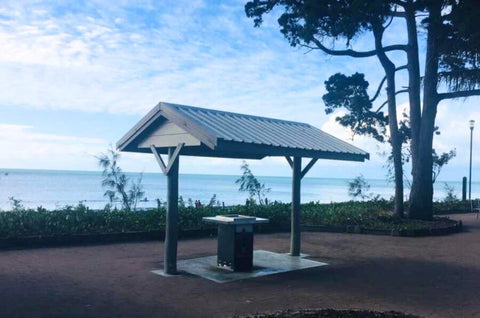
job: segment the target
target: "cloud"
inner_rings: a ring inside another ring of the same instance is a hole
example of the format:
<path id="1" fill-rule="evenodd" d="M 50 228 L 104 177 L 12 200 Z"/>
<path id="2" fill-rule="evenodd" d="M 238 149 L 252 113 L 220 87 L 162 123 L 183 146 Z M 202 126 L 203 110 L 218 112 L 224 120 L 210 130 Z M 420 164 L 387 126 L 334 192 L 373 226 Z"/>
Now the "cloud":
<path id="1" fill-rule="evenodd" d="M 291 48 L 276 27 L 255 29 L 251 20 L 244 16 L 242 1 L 214 5 L 201 2 L 178 2 L 153 6 L 148 2 L 120 2 L 115 6 L 105 1 L 88 1 L 82 6 L 72 5 L 68 8 L 44 2 L 20 3 L 11 1 L 4 4 L 10 16 L 0 19 L 0 39 L 2 46 L 0 65 L 4 71 L 0 75 L 0 83 L 7 94 L 0 94 L 0 104 L 55 109 L 72 109 L 84 111 L 143 114 L 160 100 L 213 107 L 268 115 L 275 114 L 282 108 L 290 117 L 294 109 L 300 108 L 301 112 L 293 112 L 296 120 L 306 119 L 315 110 L 319 118 L 324 76 L 338 63 L 318 63 L 323 57 L 316 52 L 303 55 L 301 50 Z"/>
<path id="2" fill-rule="evenodd" d="M 39 133 L 31 126 L 4 124 L 0 124 L 0 148 L 5 150 L 0 153 L 0 166 L 4 168 L 12 168 L 27 167 L 34 161 L 39 166 L 45 169 L 67 169 L 74 170 L 78 167 L 85 167 L 85 163 L 90 163 L 95 161 L 94 154 L 98 154 L 106 148 L 107 142 L 100 138 L 89 138 L 51 134 Z"/>
<path id="3" fill-rule="evenodd" d="M 254 28 L 252 20 L 245 17 L 242 1 L 178 1 L 152 2 L 148 0 L 128 1 L 89 0 L 74 2 L 29 0 L 25 1 L 5 0 L 0 5 L 0 68 L 1 106 L 20 106 L 24 109 L 71 110 L 104 114 L 108 123 L 108 114 L 143 115 L 160 100 L 310 123 L 371 153 L 371 160 L 363 164 L 343 162 L 346 168 L 342 173 L 351 174 L 363 169 L 365 175 L 384 175 L 378 168 L 385 160 L 377 154 L 386 149 L 369 138 L 357 136 L 352 142 L 350 132 L 336 123 L 333 116 L 325 116 L 321 97 L 325 91 L 323 82 L 338 71 L 349 75 L 355 72 L 365 72 L 372 93 L 384 75 L 377 58 L 359 59 L 328 56 L 320 52 L 291 47 L 280 32 L 275 15 L 269 15 L 261 28 Z M 4 155 L 0 161 L 0 166 L 57 167 L 72 167 L 80 169 L 95 169 L 95 163 L 91 155 L 107 148 L 107 141 L 85 138 L 79 133 L 44 134 L 42 127 L 26 127 L 17 125 L 1 130 L 9 136 L 0 142 L 22 160 L 17 161 Z M 480 113 L 476 110 L 477 98 L 466 101 L 451 101 L 440 104 L 437 120 L 443 134 L 435 137 L 435 146 L 440 152 L 455 148 L 458 154 L 451 165 L 459 170 L 468 162 L 468 129 L 465 122 L 472 117 L 480 122 Z M 186 158 L 181 169 L 187 172 L 224 173 L 237 174 L 239 161 Z M 282 158 L 252 162 L 252 168 L 259 174 L 290 174 Z M 125 154 L 126 170 L 156 170 L 155 162 L 148 156 Z M 323 161 L 312 170 L 312 175 L 334 175 L 331 168 L 336 162 Z M 400 24 L 393 23 L 395 31 L 386 33 L 386 43 L 404 42 Z M 371 49 L 371 42 L 367 36 L 354 40 L 354 47 L 360 50 Z M 398 74 L 398 87 L 407 86 L 403 72 Z M 406 108 L 407 97 L 399 96 L 399 110 Z M 398 66 L 405 63 L 404 56 L 392 56 Z M 116 127 L 109 123 L 119 134 L 131 127 Z M 382 92 L 379 104 L 386 95 Z"/>

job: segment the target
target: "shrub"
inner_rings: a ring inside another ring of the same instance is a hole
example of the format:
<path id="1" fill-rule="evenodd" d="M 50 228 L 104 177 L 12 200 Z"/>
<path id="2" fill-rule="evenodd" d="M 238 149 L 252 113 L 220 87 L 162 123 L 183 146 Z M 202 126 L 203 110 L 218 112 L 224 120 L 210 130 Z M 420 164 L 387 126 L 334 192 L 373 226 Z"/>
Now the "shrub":
<path id="1" fill-rule="evenodd" d="M 122 210 L 107 208 L 100 210 L 92 210 L 80 203 L 76 206 L 68 206 L 62 209 L 48 211 L 41 207 L 34 209 L 18 209 L 0 213 L 0 238 L 12 238 L 30 236 L 41 236 L 81 234 L 119 233 L 137 231 L 158 231 L 164 229 L 166 211 L 164 207 L 139 211 Z M 302 224 L 338 226 L 358 225 L 365 229 L 415 229 L 431 225 L 432 221 L 419 221 L 395 218 L 390 212 L 393 208 L 393 200 L 373 200 L 366 202 L 348 202 L 324 204 L 313 202 L 302 205 Z M 239 205 L 226 208 L 219 206 L 209 205 L 196 208 L 189 206 L 179 208 L 179 231 L 210 229 L 216 228 L 215 224 L 203 222 L 201 217 L 225 214 L 236 214 L 251 215 L 270 219 L 270 224 L 261 225 L 261 229 L 280 229 L 290 226 L 291 204 L 277 202 L 267 205 Z"/>
<path id="2" fill-rule="evenodd" d="M 240 184 L 239 191 L 244 192 L 249 192 L 249 198 L 250 202 L 255 203 L 255 198 L 257 198 L 259 204 L 263 205 L 264 203 L 267 204 L 267 200 L 266 195 L 271 189 L 266 187 L 264 183 L 260 183 L 256 177 L 253 174 L 250 169 L 248 164 L 244 161 L 241 167 L 241 169 L 243 172 L 242 176 L 236 180 L 236 184 Z"/>

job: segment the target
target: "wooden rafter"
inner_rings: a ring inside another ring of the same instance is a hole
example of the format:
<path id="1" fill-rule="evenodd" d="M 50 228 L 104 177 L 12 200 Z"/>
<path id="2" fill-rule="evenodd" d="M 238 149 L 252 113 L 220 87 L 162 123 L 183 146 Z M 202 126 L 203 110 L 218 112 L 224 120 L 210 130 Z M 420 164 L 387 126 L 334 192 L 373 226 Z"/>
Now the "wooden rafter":
<path id="1" fill-rule="evenodd" d="M 312 158 L 308 164 L 301 170 L 300 177 L 302 179 L 314 165 L 318 160 L 320 158 Z M 291 157 L 287 156 L 285 156 L 286 159 L 292 169 L 293 169 L 293 161 Z"/>
<path id="2" fill-rule="evenodd" d="M 292 161 L 291 157 L 287 156 L 285 156 L 286 159 L 292 169 L 293 169 L 293 159 Z"/>
<path id="3" fill-rule="evenodd" d="M 173 154 L 169 160 L 168 164 L 166 165 L 160 154 L 157 151 L 155 145 L 151 144 L 150 148 L 156 159 L 162 171 L 165 175 L 168 175 L 171 168 L 173 164 L 177 158 L 181 150 L 184 145 L 184 143 L 179 143 L 175 149 L 174 153 Z"/>
<path id="4" fill-rule="evenodd" d="M 305 167 L 302 171 L 301 174 L 301 178 L 303 178 L 313 166 L 316 162 L 317 162 L 318 158 L 312 158 L 310 161 Z"/>

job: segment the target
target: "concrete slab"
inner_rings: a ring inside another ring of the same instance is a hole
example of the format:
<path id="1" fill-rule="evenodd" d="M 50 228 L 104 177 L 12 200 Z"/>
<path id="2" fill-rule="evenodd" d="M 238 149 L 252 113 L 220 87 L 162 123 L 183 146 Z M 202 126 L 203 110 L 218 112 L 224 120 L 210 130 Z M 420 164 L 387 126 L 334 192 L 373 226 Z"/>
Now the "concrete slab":
<path id="1" fill-rule="evenodd" d="M 325 263 L 306 259 L 302 257 L 293 257 L 287 254 L 273 252 L 262 250 L 255 250 L 253 257 L 253 272 L 234 272 L 217 267 L 217 255 L 185 260 L 177 261 L 177 266 L 180 272 L 184 272 L 210 280 L 219 283 L 225 283 L 240 280 L 253 278 L 285 272 L 328 265 Z M 165 276 L 162 270 L 154 270 L 153 273 Z"/>

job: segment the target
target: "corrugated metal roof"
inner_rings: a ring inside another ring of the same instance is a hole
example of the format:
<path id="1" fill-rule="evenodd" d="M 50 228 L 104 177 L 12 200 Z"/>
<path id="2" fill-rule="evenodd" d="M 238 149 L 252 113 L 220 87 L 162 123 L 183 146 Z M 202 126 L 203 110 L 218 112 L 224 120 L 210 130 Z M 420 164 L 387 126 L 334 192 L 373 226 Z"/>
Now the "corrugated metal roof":
<path id="1" fill-rule="evenodd" d="M 233 143 L 269 146 L 271 148 L 284 148 L 308 151 L 310 153 L 319 152 L 318 157 L 322 157 L 319 153 L 329 153 L 357 155 L 364 159 L 369 157 L 368 153 L 321 130 L 308 124 L 296 122 L 229 112 L 162 102 L 144 118 L 117 144 L 121 151 L 131 139 L 147 126 L 152 124 L 151 118 L 158 118 L 159 114 L 169 120 L 176 122 L 182 121 L 183 127 L 195 135 L 196 130 L 202 131 L 202 136 L 208 134 L 214 141 L 213 148 L 223 141 Z M 313 158 L 317 155 L 308 155 Z M 267 156 L 276 154 L 266 154 Z"/>
<path id="2" fill-rule="evenodd" d="M 186 117 L 200 125 L 210 132 L 219 139 L 238 142 L 260 144 L 284 147 L 334 152 L 340 152 L 356 154 L 367 154 L 366 152 L 323 131 L 308 124 L 296 122 L 229 112 L 215 110 L 174 104 L 165 104 L 174 109 Z"/>

